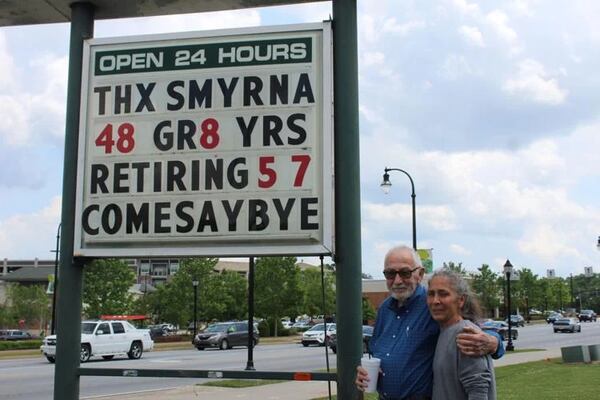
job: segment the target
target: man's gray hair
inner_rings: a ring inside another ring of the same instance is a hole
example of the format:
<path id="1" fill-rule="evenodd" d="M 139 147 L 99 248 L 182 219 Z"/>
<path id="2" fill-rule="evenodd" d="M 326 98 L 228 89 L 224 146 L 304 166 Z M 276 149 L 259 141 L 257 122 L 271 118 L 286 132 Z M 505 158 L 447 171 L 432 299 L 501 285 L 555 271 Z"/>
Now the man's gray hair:
<path id="1" fill-rule="evenodd" d="M 399 245 L 391 248 L 386 254 L 384 260 L 384 267 L 387 267 L 388 260 L 391 255 L 395 253 L 405 252 L 410 253 L 413 259 L 414 265 L 416 267 L 423 267 L 421 259 L 417 251 L 416 251 L 411 247 L 404 245 Z"/>

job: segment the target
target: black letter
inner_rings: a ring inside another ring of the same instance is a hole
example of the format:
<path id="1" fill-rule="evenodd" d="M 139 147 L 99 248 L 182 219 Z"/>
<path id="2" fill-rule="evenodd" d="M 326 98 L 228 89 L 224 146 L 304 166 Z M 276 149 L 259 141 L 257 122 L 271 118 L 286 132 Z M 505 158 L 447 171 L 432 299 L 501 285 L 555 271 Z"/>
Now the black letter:
<path id="1" fill-rule="evenodd" d="M 231 81 L 229 87 L 227 87 L 224 79 L 222 78 L 218 78 L 218 83 L 221 89 L 222 93 L 224 97 L 224 107 L 231 107 L 231 102 L 232 94 L 234 90 L 239 78 L 235 77 L 231 79 Z"/>
<path id="2" fill-rule="evenodd" d="M 178 160 L 171 160 L 167 162 L 167 191 L 169 192 L 174 190 L 174 184 L 176 184 L 179 191 L 186 191 L 186 188 L 183 182 L 183 178 L 186 173 L 186 167 L 184 163 Z"/>
<path id="3" fill-rule="evenodd" d="M 129 167 L 129 163 L 115 163 L 114 166 L 113 193 L 127 193 L 130 187 L 121 185 L 122 181 L 128 181 L 129 176 L 128 173 L 123 171 L 125 169 Z"/>
<path id="4" fill-rule="evenodd" d="M 109 90 L 111 90 L 110 86 L 103 86 L 99 87 L 95 87 L 94 89 L 94 93 L 99 93 L 99 101 L 98 105 L 99 105 L 98 115 L 104 115 L 105 113 L 106 97 L 106 93 L 111 91 Z"/>
<path id="5" fill-rule="evenodd" d="M 171 149 L 173 145 L 173 131 L 164 132 L 163 136 L 162 128 L 171 128 L 171 121 L 165 120 L 158 123 L 154 131 L 154 143 L 157 148 L 162 151 L 167 151 Z M 164 137 L 164 143 L 162 140 Z"/>
<path id="6" fill-rule="evenodd" d="M 234 232 L 237 230 L 237 218 L 241 209 L 242 203 L 243 205 L 243 200 L 237 200 L 233 209 L 232 210 L 228 200 L 222 200 L 222 204 L 226 213 L 229 223 L 229 231 Z"/>
<path id="7" fill-rule="evenodd" d="M 296 113 L 291 115 L 287 120 L 287 125 L 289 129 L 293 132 L 298 134 L 298 139 L 293 139 L 288 137 L 288 144 L 293 145 L 299 145 L 303 143 L 306 139 L 306 133 L 305 129 L 295 123 L 295 121 L 300 120 L 305 121 L 306 114 Z"/>
<path id="8" fill-rule="evenodd" d="M 176 207 L 176 214 L 180 219 L 185 221 L 187 225 L 177 225 L 176 228 L 177 232 L 182 233 L 189 233 L 193 229 L 194 221 L 192 217 L 187 213 L 185 212 L 184 208 L 193 208 L 193 201 L 183 201 L 178 203 Z"/>
<path id="9" fill-rule="evenodd" d="M 145 108 L 152 113 L 155 109 L 151 100 L 150 96 L 156 84 L 155 82 L 150 82 L 146 88 L 144 86 L 142 83 L 137 83 L 136 86 L 141 97 L 139 102 L 136 108 L 135 112 L 141 112 Z"/>
<path id="10" fill-rule="evenodd" d="M 82 227 L 85 232 L 90 235 L 98 235 L 99 231 L 98 227 L 94 229 L 89 225 L 89 218 L 92 211 L 99 211 L 99 205 L 96 204 L 88 206 L 83 212 L 82 215 Z"/>
<path id="11" fill-rule="evenodd" d="M 280 199 L 274 198 L 273 201 L 275 207 L 280 219 L 280 229 L 284 231 L 288 229 L 288 219 L 293 206 L 296 200 L 293 198 L 288 199 L 285 208 L 283 207 Z"/>
<path id="12" fill-rule="evenodd" d="M 205 190 L 213 190 L 213 182 L 216 189 L 223 189 L 223 159 L 219 159 L 213 160 L 208 158 L 205 162 Z M 216 165 L 214 164 L 216 160 Z"/>
<path id="13" fill-rule="evenodd" d="M 163 209 L 171 207 L 169 202 L 158 202 L 155 204 L 154 223 L 154 233 L 170 233 L 171 231 L 170 227 L 166 225 L 166 227 L 162 225 L 162 221 L 168 220 L 170 216 L 168 212 L 163 214 Z"/>
<path id="14" fill-rule="evenodd" d="M 267 210 L 268 208 L 267 204 L 264 200 L 256 199 L 251 199 L 247 202 L 249 202 L 249 231 L 257 231 L 264 230 L 268 226 L 269 222 L 269 218 L 267 214 Z M 257 222 L 260 217 L 260 223 Z"/>
<path id="15" fill-rule="evenodd" d="M 196 104 L 197 102 L 198 107 L 201 107 L 202 103 L 205 102 L 205 108 L 210 108 L 212 103 L 212 79 L 206 79 L 201 90 L 199 89 L 197 81 L 190 81 L 189 96 L 189 109 L 195 109 Z"/>
<path id="16" fill-rule="evenodd" d="M 122 224 L 122 213 L 120 209 L 117 204 L 111 203 L 105 207 L 102 213 L 101 222 L 102 220 L 102 226 L 105 232 L 111 235 L 118 232 Z M 110 225 L 110 215 L 111 211 L 114 215 L 114 219 L 112 228 Z"/>
<path id="17" fill-rule="evenodd" d="M 314 103 L 314 97 L 310 83 L 309 77 L 307 73 L 302 73 L 300 76 L 297 87 L 293 102 L 295 104 L 299 104 L 301 97 L 306 97 L 307 103 Z"/>
<path id="18" fill-rule="evenodd" d="M 167 87 L 167 92 L 170 97 L 177 101 L 175 104 L 168 103 L 166 108 L 170 111 L 180 110 L 184 105 L 185 99 L 183 95 L 175 90 L 176 88 L 184 86 L 184 82 L 180 80 L 174 81 L 169 83 Z"/>
<path id="19" fill-rule="evenodd" d="M 148 233 L 149 227 L 149 203 L 143 203 L 140 205 L 139 212 L 136 212 L 135 205 L 131 203 L 127 203 L 126 216 L 126 233 L 131 234 L 134 228 L 138 233 L 141 227 L 142 233 Z"/>
<path id="20" fill-rule="evenodd" d="M 131 85 L 128 84 L 124 86 L 125 93 L 121 94 L 122 86 L 117 85 L 115 88 L 114 109 L 114 114 L 120 114 L 122 106 L 123 104 L 125 109 L 124 112 L 126 113 L 130 113 L 131 105 Z"/>
<path id="21" fill-rule="evenodd" d="M 236 120 L 243 136 L 243 147 L 251 147 L 251 135 L 256 124 L 258 117 L 253 115 L 250 119 L 248 126 L 245 124 L 244 117 L 236 117 Z"/>
<path id="22" fill-rule="evenodd" d="M 109 192 L 105 182 L 108 177 L 109 172 L 107 166 L 103 164 L 91 164 L 91 194 L 96 194 L 99 186 L 101 192 L 105 194 Z"/>
<path id="23" fill-rule="evenodd" d="M 236 189 L 241 189 L 247 186 L 248 182 L 248 170 L 240 170 L 238 173 L 239 180 L 240 181 L 236 180 L 235 171 L 235 167 L 239 164 L 245 165 L 246 161 L 245 157 L 240 157 L 235 159 L 229 164 L 227 174 L 228 181 L 231 186 Z"/>
<path id="24" fill-rule="evenodd" d="M 277 96 L 282 104 L 288 104 L 288 74 L 281 75 L 281 81 L 278 80 L 276 75 L 270 75 L 270 104 L 272 105 L 276 104 L 277 100 L 276 98 Z"/>
<path id="25" fill-rule="evenodd" d="M 318 204 L 318 198 L 301 198 L 301 208 L 300 212 L 301 218 L 301 230 L 311 230 L 316 229 L 320 228 L 318 223 L 309 223 L 309 217 L 318 215 L 318 209 L 309 209 L 310 204 Z"/>
<path id="26" fill-rule="evenodd" d="M 270 138 L 272 138 L 276 145 L 283 145 L 283 142 L 277 133 L 281 132 L 283 124 L 281 118 L 275 115 L 265 115 L 263 118 L 263 146 L 270 146 L 271 142 Z"/>
<path id="27" fill-rule="evenodd" d="M 244 78 L 244 95 L 243 93 L 244 101 L 244 106 L 250 106 L 250 98 L 254 101 L 255 105 L 264 105 L 260 97 L 260 92 L 263 86 L 262 80 L 256 76 L 249 76 Z"/>
<path id="28" fill-rule="evenodd" d="M 217 227 L 216 220 L 211 200 L 204 202 L 197 231 L 199 232 L 203 232 L 206 225 L 210 226 L 212 232 L 217 232 Z"/>

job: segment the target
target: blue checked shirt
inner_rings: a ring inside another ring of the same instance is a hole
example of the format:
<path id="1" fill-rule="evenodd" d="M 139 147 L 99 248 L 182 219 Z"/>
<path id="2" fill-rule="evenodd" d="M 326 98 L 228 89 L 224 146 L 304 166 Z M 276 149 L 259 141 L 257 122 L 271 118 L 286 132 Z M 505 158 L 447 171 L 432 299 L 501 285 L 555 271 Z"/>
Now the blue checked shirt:
<path id="1" fill-rule="evenodd" d="M 378 385 L 378 391 L 384 399 L 399 399 L 412 395 L 432 396 L 433 375 L 432 366 L 434 354 L 439 333 L 439 326 L 431 317 L 426 303 L 427 295 L 426 289 L 419 284 L 414 293 L 402 306 L 398 307 L 398 301 L 392 297 L 385 300 L 379 308 L 372 338 L 369 343 L 369 347 L 374 357 L 380 358 L 382 373 L 379 378 Z M 504 353 L 504 347 L 500 338 L 495 332 L 485 332 L 498 337 L 499 346 L 492 358 L 500 358 Z"/>

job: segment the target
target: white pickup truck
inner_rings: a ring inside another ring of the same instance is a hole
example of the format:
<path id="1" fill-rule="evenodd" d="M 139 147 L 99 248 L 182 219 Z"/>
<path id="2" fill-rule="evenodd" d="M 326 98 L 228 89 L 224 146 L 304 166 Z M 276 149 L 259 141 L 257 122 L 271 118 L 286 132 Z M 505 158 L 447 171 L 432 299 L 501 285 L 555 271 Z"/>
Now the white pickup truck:
<path id="1" fill-rule="evenodd" d="M 154 343 L 150 336 L 149 329 L 138 329 L 126 321 L 83 321 L 81 327 L 81 342 L 80 363 L 86 362 L 93 356 L 101 356 L 105 359 L 110 360 L 116 355 L 126 355 L 131 359 L 139 359 L 144 351 L 149 351 L 153 349 Z M 56 335 L 51 335 L 44 338 L 43 343 L 40 349 L 43 355 L 47 358 L 49 362 L 54 363 L 56 358 Z"/>

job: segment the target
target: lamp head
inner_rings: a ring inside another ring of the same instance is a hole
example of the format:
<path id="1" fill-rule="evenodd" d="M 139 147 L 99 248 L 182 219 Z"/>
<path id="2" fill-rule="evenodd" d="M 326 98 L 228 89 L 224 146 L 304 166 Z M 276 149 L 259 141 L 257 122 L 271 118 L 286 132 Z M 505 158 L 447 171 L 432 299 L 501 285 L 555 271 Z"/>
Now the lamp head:
<path id="1" fill-rule="evenodd" d="M 513 270 L 513 267 L 509 260 L 508 259 L 504 265 L 504 273 L 507 274 L 511 274 Z"/>
<path id="2" fill-rule="evenodd" d="M 194 287 L 197 287 L 199 283 L 199 281 L 197 280 L 193 280 L 192 283 Z"/>
<path id="3" fill-rule="evenodd" d="M 380 186 L 385 194 L 388 194 L 390 190 L 392 185 L 390 181 L 389 180 L 389 175 L 386 171 L 383 175 L 383 180 Z"/>

